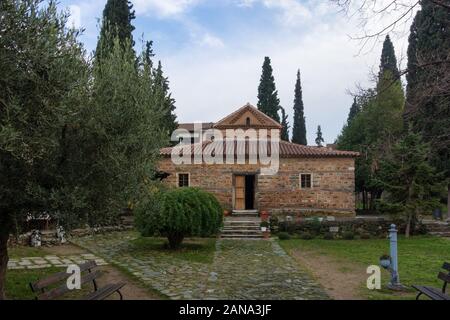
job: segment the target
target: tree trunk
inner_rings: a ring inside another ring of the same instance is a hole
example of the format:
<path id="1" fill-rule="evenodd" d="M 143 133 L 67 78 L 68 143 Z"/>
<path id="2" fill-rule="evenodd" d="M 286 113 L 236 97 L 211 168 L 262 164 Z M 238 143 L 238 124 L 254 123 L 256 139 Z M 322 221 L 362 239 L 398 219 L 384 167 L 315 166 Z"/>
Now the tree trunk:
<path id="1" fill-rule="evenodd" d="M 410 237 L 411 230 L 412 214 L 413 213 L 408 213 L 407 221 L 406 226 L 405 233 L 405 237 L 408 238 Z"/>
<path id="2" fill-rule="evenodd" d="M 5 230 L 1 230 L 3 231 L 0 231 L 0 300 L 5 300 L 5 293 L 6 275 L 8 260 L 9 262 L 8 251 L 7 247 L 9 236 L 9 232 L 5 232 Z"/>
<path id="3" fill-rule="evenodd" d="M 179 233 L 177 232 L 175 233 L 170 233 L 168 236 L 169 245 L 170 249 L 178 249 L 180 246 L 184 238 L 184 237 L 183 233 Z"/>

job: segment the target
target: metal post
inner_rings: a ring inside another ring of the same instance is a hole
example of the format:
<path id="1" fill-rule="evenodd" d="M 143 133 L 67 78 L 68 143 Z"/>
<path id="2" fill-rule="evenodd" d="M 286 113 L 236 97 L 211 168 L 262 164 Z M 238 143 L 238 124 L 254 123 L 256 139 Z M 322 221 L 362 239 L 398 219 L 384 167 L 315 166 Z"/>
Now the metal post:
<path id="1" fill-rule="evenodd" d="M 404 287 L 400 282 L 398 270 L 398 258 L 397 241 L 398 243 L 397 237 L 397 233 L 398 231 L 395 224 L 391 224 L 389 231 L 390 245 L 391 267 L 390 265 L 391 277 L 391 281 L 388 287 L 391 289 L 396 290 L 402 290 L 405 288 Z"/>

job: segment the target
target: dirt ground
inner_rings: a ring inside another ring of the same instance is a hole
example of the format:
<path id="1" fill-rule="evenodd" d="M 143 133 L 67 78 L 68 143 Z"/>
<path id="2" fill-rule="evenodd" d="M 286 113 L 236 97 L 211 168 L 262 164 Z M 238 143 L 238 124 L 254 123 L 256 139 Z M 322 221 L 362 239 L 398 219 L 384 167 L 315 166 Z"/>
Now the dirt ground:
<path id="1" fill-rule="evenodd" d="M 125 274 L 113 266 L 109 265 L 99 267 L 103 274 L 98 281 L 99 287 L 111 283 L 118 283 L 123 282 L 127 284 L 121 289 L 121 291 L 124 300 L 149 300 L 162 299 L 158 294 L 143 286 L 135 279 Z M 86 253 L 86 250 L 83 249 L 71 244 L 51 247 L 41 247 L 45 253 L 59 255 L 72 255 Z M 119 294 L 114 294 L 109 298 L 112 300 L 119 300 Z"/>
<path id="2" fill-rule="evenodd" d="M 294 250 L 291 253 L 294 258 L 302 265 L 308 269 L 319 283 L 323 286 L 327 293 L 335 300 L 361 300 L 365 298 L 358 294 L 362 284 L 366 282 L 365 270 L 363 266 L 361 267 L 365 272 L 352 272 L 355 268 L 354 264 L 345 263 L 326 256 L 321 256 L 317 255 L 317 252 L 309 252 L 302 250 Z"/>

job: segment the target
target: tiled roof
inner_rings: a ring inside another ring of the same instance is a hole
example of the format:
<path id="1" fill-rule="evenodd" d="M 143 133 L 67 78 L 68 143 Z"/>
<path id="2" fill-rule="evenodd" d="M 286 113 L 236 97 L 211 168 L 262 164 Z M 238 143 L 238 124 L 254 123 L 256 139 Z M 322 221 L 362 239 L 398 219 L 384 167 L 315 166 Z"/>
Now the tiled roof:
<path id="1" fill-rule="evenodd" d="M 178 129 L 184 129 L 189 131 L 192 132 L 194 131 L 194 127 L 195 123 L 181 123 L 178 125 Z M 214 124 L 215 123 L 210 122 L 208 123 L 201 123 L 202 127 L 203 130 L 207 130 L 213 128 Z"/>
<path id="2" fill-rule="evenodd" d="M 305 146 L 284 141 L 280 141 L 279 146 L 280 158 L 324 158 L 322 157 L 330 158 L 335 157 L 348 158 L 352 158 L 360 156 L 358 152 L 336 150 L 325 147 Z M 198 155 L 203 153 L 208 154 L 214 149 L 217 149 L 218 144 L 223 143 L 222 149 L 225 157 L 226 151 L 226 141 L 212 141 L 190 145 L 192 155 Z M 251 145 L 247 142 L 238 145 L 236 141 L 234 142 L 235 157 L 237 150 L 240 155 L 245 151 L 246 155 L 252 154 L 252 155 L 257 153 L 257 148 Z M 160 150 L 160 154 L 167 157 L 171 155 L 172 148 L 164 148 Z M 270 153 L 270 143 L 268 143 L 269 155 Z"/>
<path id="3" fill-rule="evenodd" d="M 280 129 L 283 127 L 279 123 L 260 111 L 249 103 L 248 103 L 236 111 L 227 116 L 216 123 L 213 128 L 222 129 L 235 126 L 235 122 L 239 120 L 244 113 L 248 111 L 254 115 L 257 120 L 261 123 L 259 124 L 253 124 L 252 127 L 272 128 L 276 129 Z"/>

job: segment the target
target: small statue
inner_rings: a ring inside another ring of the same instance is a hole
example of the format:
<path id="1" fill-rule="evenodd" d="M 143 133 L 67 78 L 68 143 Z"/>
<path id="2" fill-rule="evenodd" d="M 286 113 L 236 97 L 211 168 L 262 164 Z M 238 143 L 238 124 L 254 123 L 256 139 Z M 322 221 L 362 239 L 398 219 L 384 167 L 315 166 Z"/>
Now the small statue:
<path id="1" fill-rule="evenodd" d="M 42 238 L 41 232 L 38 230 L 33 230 L 30 237 L 30 243 L 32 247 L 40 247 L 42 242 L 41 240 Z"/>
<path id="2" fill-rule="evenodd" d="M 60 244 L 63 244 L 67 242 L 66 233 L 63 227 L 61 226 L 57 226 L 56 230 L 57 234 L 57 237 Z"/>

